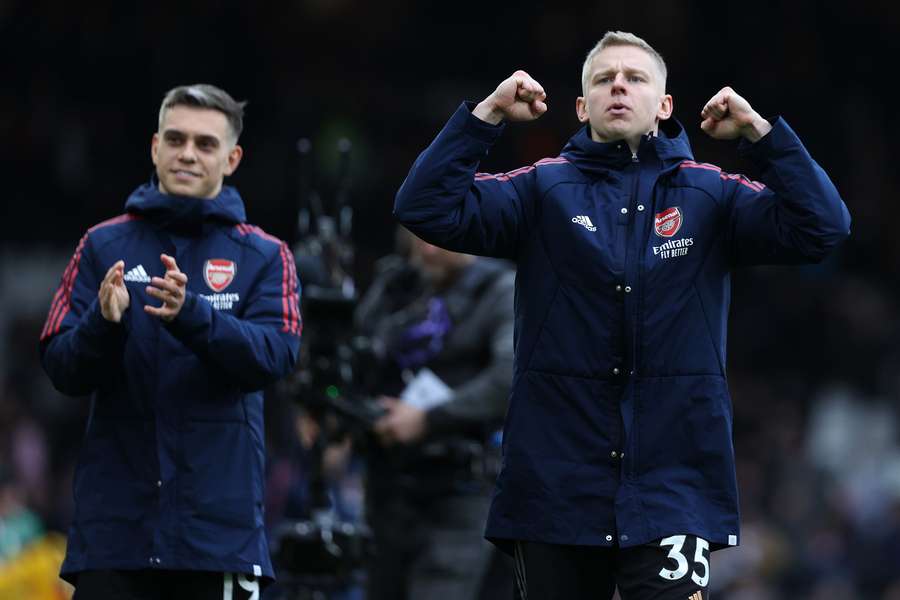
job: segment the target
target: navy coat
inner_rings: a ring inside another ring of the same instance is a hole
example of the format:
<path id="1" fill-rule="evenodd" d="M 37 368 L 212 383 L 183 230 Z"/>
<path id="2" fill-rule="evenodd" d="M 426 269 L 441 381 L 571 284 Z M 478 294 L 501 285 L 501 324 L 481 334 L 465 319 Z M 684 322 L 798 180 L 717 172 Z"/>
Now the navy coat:
<path id="1" fill-rule="evenodd" d="M 487 526 L 487 537 L 493 541 L 526 540 L 560 544 L 633 547 L 676 534 L 693 534 L 708 540 L 714 549 L 739 542 L 738 498 L 732 438 L 732 408 L 726 381 L 726 328 L 730 297 L 730 272 L 739 265 L 819 262 L 849 234 L 850 216 L 835 187 L 781 118 L 757 144 L 742 143 L 739 150 L 759 167 L 763 184 L 694 160 L 685 132 L 676 121 L 663 122 L 658 136 L 644 136 L 634 157 L 625 142 L 596 143 L 583 127 L 558 156 L 503 174 L 476 173 L 477 167 L 503 129 L 473 117 L 470 106 L 462 106 L 417 160 L 395 198 L 396 219 L 425 240 L 452 250 L 513 259 L 517 262 L 515 361 L 513 388 L 504 430 L 504 457 Z"/>
<path id="2" fill-rule="evenodd" d="M 236 190 L 227 187 L 213 200 L 164 195 L 151 183 L 136 190 L 127 201 L 126 214 L 92 227 L 81 240 L 52 303 L 40 342 L 43 365 L 56 388 L 69 395 L 91 395 L 91 411 L 74 480 L 75 510 L 61 575 L 73 582 L 79 571 L 103 569 L 181 569 L 244 573 L 273 578 L 263 521 L 264 441 L 262 389 L 292 371 L 298 355 L 301 322 L 298 307 L 299 288 L 292 254 L 283 242 L 246 223 L 244 205 Z M 186 299 L 178 316 L 169 325 L 143 311 L 144 304 L 161 305 L 145 291 L 151 276 L 165 276 L 161 253 L 172 255 L 188 278 Z M 106 271 L 123 258 L 130 304 L 120 325 L 105 321 L 98 305 L 98 290 Z"/>

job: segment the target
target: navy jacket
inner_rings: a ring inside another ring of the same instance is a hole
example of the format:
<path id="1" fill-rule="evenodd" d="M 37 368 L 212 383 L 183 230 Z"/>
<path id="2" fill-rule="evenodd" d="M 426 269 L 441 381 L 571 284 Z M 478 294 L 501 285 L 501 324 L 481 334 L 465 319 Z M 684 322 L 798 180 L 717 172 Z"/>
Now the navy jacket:
<path id="1" fill-rule="evenodd" d="M 262 389 L 292 371 L 298 354 L 301 323 L 298 307 L 299 288 L 292 255 L 285 243 L 246 223 L 244 206 L 236 190 L 226 187 L 212 200 L 163 195 L 153 183 L 138 188 L 126 202 L 126 214 L 92 227 L 81 240 L 56 292 L 41 338 L 42 363 L 56 388 L 69 395 L 91 395 L 91 411 L 74 481 L 75 509 L 61 575 L 71 581 L 83 569 L 178 569 L 244 573 L 273 578 L 263 521 L 264 441 Z M 178 316 L 168 324 L 142 311 L 144 304 L 161 305 L 145 291 L 151 276 L 165 276 L 161 253 L 171 254 L 188 278 L 186 300 Z M 98 306 L 98 290 L 106 271 L 121 258 L 131 302 L 120 325 L 105 321 Z"/>
<path id="2" fill-rule="evenodd" d="M 478 120 L 462 105 L 414 165 L 396 197 L 395 217 L 424 240 L 453 250 L 510 258 L 517 262 L 515 361 L 513 389 L 504 431 L 504 460 L 487 526 L 487 538 L 497 541 L 516 539 L 563 544 L 635 546 L 677 533 L 703 536 L 715 548 L 739 543 L 739 513 L 732 438 L 732 409 L 725 376 L 726 327 L 730 296 L 730 271 L 738 265 L 817 262 L 849 234 L 850 215 L 831 182 L 783 119 L 777 119 L 771 132 L 755 144 L 742 144 L 740 150 L 760 168 L 764 185 L 693 160 L 687 137 L 678 122 L 664 122 L 658 137 L 645 136 L 635 157 L 625 142 L 596 143 L 584 128 L 571 139 L 560 155 L 505 174 L 476 174 L 476 168 L 503 129 Z"/>

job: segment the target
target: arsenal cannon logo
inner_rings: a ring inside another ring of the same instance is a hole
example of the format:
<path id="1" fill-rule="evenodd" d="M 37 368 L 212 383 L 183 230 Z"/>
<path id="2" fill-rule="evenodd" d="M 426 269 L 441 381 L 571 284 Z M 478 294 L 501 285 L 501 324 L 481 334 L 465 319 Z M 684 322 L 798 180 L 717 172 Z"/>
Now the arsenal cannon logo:
<path id="1" fill-rule="evenodd" d="M 203 272 L 204 279 L 207 285 L 215 292 L 221 292 L 232 282 L 236 272 L 236 264 L 232 261 L 224 259 L 210 259 L 205 262 Z"/>
<path id="2" fill-rule="evenodd" d="M 661 237 L 668 238 L 673 237 L 679 230 L 682 224 L 683 216 L 679 207 L 671 207 L 655 215 L 655 221 L 654 225 L 656 234 Z"/>

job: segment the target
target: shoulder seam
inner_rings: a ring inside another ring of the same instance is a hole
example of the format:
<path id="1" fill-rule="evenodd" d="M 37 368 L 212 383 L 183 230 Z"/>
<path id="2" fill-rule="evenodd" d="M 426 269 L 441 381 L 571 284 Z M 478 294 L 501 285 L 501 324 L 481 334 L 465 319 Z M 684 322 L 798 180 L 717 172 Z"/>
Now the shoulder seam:
<path id="1" fill-rule="evenodd" d="M 543 166 L 553 164 L 569 164 L 568 159 L 560 156 L 541 159 L 532 164 L 504 173 L 493 174 L 481 172 L 475 172 L 474 181 L 480 181 L 493 179 L 499 181 L 508 181 L 515 177 L 535 170 L 539 166 Z"/>
<path id="2" fill-rule="evenodd" d="M 766 187 L 763 183 L 751 180 L 742 174 L 731 174 L 724 171 L 718 166 L 708 163 L 700 163 L 690 160 L 685 160 L 678 164 L 678 169 L 699 169 L 712 171 L 718 173 L 719 177 L 724 180 L 732 180 L 749 188 L 757 192 L 761 192 Z"/>

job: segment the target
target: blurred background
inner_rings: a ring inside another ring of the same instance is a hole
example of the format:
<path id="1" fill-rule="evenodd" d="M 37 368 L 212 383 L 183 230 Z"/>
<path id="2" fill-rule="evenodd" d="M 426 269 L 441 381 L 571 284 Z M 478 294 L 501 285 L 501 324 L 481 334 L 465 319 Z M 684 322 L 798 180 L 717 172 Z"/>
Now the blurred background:
<path id="1" fill-rule="evenodd" d="M 742 506 L 743 545 L 713 554 L 711 585 L 715 599 L 866 598 L 900 599 L 900 235 L 900 215 L 893 204 L 900 190 L 900 170 L 886 161 L 899 130 L 894 85 L 900 35 L 900 5 L 872 1 L 725 3 L 634 0 L 628 2 L 479 4 L 400 1 L 301 0 L 278 2 L 198 1 L 142 3 L 0 0 L 0 48 L 3 54 L 0 111 L 0 171 L 4 183 L 0 251 L 0 598 L 60 598 L 54 577 L 71 513 L 71 481 L 88 402 L 57 394 L 40 368 L 36 343 L 53 291 L 77 241 L 88 226 L 121 213 L 126 195 L 152 175 L 149 147 L 163 93 L 176 85 L 207 81 L 248 102 L 242 141 L 246 156 L 232 181 L 245 198 L 250 221 L 295 245 L 301 241 L 297 224 L 302 180 L 315 188 L 327 206 L 346 185 L 354 212 L 352 275 L 361 291 L 371 280 L 375 260 L 393 250 L 392 198 L 413 161 L 463 99 L 480 100 L 516 68 L 524 68 L 545 86 L 550 111 L 534 124 L 511 126 L 480 170 L 506 171 L 558 153 L 578 127 L 574 109 L 584 55 L 607 29 L 623 29 L 645 37 L 666 58 L 676 117 L 686 126 L 697 159 L 758 178 L 730 144 L 706 139 L 699 129 L 699 109 L 722 85 L 731 85 L 763 115 L 783 115 L 836 183 L 853 216 L 853 236 L 823 265 L 798 268 L 755 268 L 735 275 L 728 355 Z M 274 390 L 269 396 L 269 453 L 274 464 L 291 449 L 292 395 Z M 349 171 L 341 172 L 340 139 L 350 140 Z M 299 138 L 309 139 L 311 152 L 302 160 L 296 148 Z"/>

